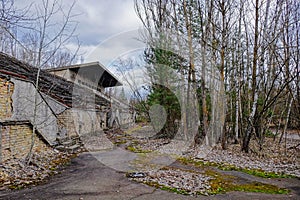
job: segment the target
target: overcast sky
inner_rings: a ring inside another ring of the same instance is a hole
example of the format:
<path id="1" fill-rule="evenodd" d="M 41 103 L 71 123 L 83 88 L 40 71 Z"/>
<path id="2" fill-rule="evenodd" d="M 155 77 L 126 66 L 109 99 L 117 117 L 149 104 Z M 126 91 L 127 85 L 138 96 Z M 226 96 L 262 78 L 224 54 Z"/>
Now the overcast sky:
<path id="1" fill-rule="evenodd" d="M 77 32 L 79 39 L 82 43 L 82 52 L 86 52 L 85 57 L 85 62 L 95 61 L 99 61 L 104 64 L 107 68 L 115 74 L 117 69 L 113 67 L 114 63 L 118 58 L 137 57 L 143 50 L 145 45 L 136 38 L 139 36 L 138 30 L 142 29 L 142 25 L 135 12 L 134 7 L 134 0 L 78 0 L 75 7 L 75 12 L 81 13 L 78 17 L 79 24 Z M 137 83 L 142 84 L 144 78 L 137 75 L 142 73 L 142 69 L 134 69 L 127 73 L 134 74 Z M 127 95 L 131 93 L 128 87 L 124 87 Z M 126 81 L 124 81 L 122 76 L 118 78 L 126 85 Z"/>
<path id="2" fill-rule="evenodd" d="M 90 62 L 99 61 L 111 71 L 116 74 L 117 68 L 114 67 L 115 61 L 121 58 L 131 57 L 136 58 L 143 52 L 145 46 L 144 43 L 138 40 L 139 32 L 142 28 L 142 25 L 135 12 L 134 7 L 134 0 L 76 0 L 76 3 L 72 13 L 78 15 L 74 19 L 78 22 L 76 33 L 81 44 L 80 53 L 85 53 L 83 57 L 85 62 Z M 16 7 L 21 8 L 27 7 L 31 4 L 31 12 L 36 12 L 37 5 L 43 1 L 39 0 L 15 0 Z M 137 82 L 142 83 L 145 76 L 138 77 L 138 74 L 142 74 L 143 70 L 141 69 L 134 69 L 129 73 L 135 73 L 134 77 L 138 78 Z M 75 51 L 77 49 L 77 45 L 76 41 L 68 43 L 67 47 L 71 50 Z M 61 0 L 66 8 L 74 1 L 71 0 Z M 119 76 L 119 79 L 124 83 L 123 78 Z"/>
<path id="3" fill-rule="evenodd" d="M 133 0 L 110 0 L 112 1 L 104 0 L 78 0 L 75 7 L 75 12 L 82 14 L 77 17 L 80 24 L 78 28 L 78 32 L 80 35 L 80 39 L 88 45 L 96 45 L 104 39 L 121 32 L 130 30 L 135 29 L 140 27 L 140 22 L 134 10 L 134 5 Z"/>
<path id="4" fill-rule="evenodd" d="M 98 58 L 105 65 L 109 64 L 107 57 L 111 56 L 111 58 L 116 57 L 116 52 L 120 52 L 118 54 L 124 54 L 125 51 L 129 52 L 136 49 L 136 44 L 134 44 L 136 39 L 137 35 L 135 35 L 137 29 L 142 28 L 142 26 L 135 12 L 133 0 L 78 0 L 75 7 L 74 12 L 81 14 L 76 18 L 79 22 L 77 33 L 78 33 L 79 39 L 82 43 L 82 51 L 86 52 L 85 61 L 92 61 Z M 94 50 L 101 50 L 96 57 L 95 55 Z M 109 54 L 115 54 L 113 55 L 107 55 Z"/>
<path id="5" fill-rule="evenodd" d="M 108 58 L 110 55 L 115 58 L 117 54 L 125 55 L 125 52 L 131 52 L 141 47 L 141 44 L 137 44 L 135 40 L 137 36 L 135 30 L 142 28 L 142 26 L 134 10 L 134 0 L 77 0 L 72 14 L 79 14 L 73 19 L 79 22 L 76 33 L 81 44 L 81 53 L 85 51 L 85 57 L 84 55 L 85 62 L 98 60 L 102 62 L 103 64 L 108 65 L 112 58 Z M 15 0 L 15 5 L 20 8 L 23 8 L 31 5 L 31 11 L 35 13 L 36 7 L 42 0 Z M 71 0 L 61 0 L 66 8 L 74 1 Z M 68 48 L 73 50 L 77 48 L 76 43 L 71 42 L 67 46 Z M 102 55 L 95 56 L 95 51 L 100 51 L 97 53 Z"/>

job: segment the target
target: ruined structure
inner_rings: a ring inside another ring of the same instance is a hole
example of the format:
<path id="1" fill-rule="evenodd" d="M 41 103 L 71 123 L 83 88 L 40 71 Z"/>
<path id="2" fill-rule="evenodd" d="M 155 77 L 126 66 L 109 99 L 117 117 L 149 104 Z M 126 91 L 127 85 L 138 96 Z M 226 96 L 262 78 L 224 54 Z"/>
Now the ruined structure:
<path id="1" fill-rule="evenodd" d="M 134 118 L 134 112 L 132 108 L 126 103 L 119 100 L 112 96 L 105 95 L 105 88 L 118 86 L 122 85 L 120 81 L 108 70 L 101 63 L 97 62 L 92 62 L 90 63 L 86 63 L 49 69 L 47 71 L 53 74 L 63 78 L 79 86 L 93 91 L 94 94 L 106 100 L 110 104 L 108 112 L 104 115 L 103 114 L 104 107 L 102 107 L 102 119 L 101 124 L 102 128 L 120 126 L 125 124 L 132 123 Z M 73 95 L 78 92 L 80 96 L 81 91 L 77 91 L 77 86 L 73 91 Z M 79 103 L 73 102 L 73 107 L 77 107 Z"/>
<path id="2" fill-rule="evenodd" d="M 121 83 L 106 69 L 97 62 L 66 67 L 45 71 L 35 68 L 17 60 L 5 54 L 0 53 L 0 151 L 0 159 L 2 161 L 11 157 L 23 157 L 29 149 L 32 139 L 33 126 L 36 130 L 35 137 L 35 146 L 44 143 L 52 146 L 56 146 L 61 138 L 74 138 L 78 139 L 80 135 L 92 132 L 100 131 L 108 125 L 107 115 L 115 110 L 114 101 L 102 92 L 107 87 L 111 87 L 121 85 Z M 127 119 L 130 115 L 129 108 L 125 106 L 127 111 L 123 114 L 127 120 L 118 120 L 119 124 L 132 122 L 132 119 Z M 69 143 L 76 146 L 78 144 Z M 70 145 L 70 149 L 75 148 Z M 39 73 L 38 83 L 37 79 Z M 99 77 L 97 82 L 97 76 Z"/>

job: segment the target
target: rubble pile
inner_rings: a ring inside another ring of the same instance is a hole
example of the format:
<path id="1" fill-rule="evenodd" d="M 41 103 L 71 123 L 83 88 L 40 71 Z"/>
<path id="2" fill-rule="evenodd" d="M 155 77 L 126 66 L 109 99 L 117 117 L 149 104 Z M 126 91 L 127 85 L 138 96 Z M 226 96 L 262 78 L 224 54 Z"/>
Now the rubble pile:
<path id="1" fill-rule="evenodd" d="M 9 189 L 7 188 L 13 189 L 20 188 L 24 187 L 28 185 L 36 184 L 44 180 L 50 176 L 58 173 L 58 169 L 69 162 L 71 158 L 77 154 L 72 154 L 64 152 L 60 152 L 57 150 L 48 147 L 42 151 L 41 150 L 32 152 L 30 161 L 28 163 L 28 159 L 22 158 L 23 159 L 12 158 L 1 163 L 0 168 L 0 189 Z"/>
<path id="2" fill-rule="evenodd" d="M 191 195 L 202 194 L 206 194 L 207 192 L 210 188 L 209 180 L 213 178 L 202 174 L 190 172 L 178 169 L 160 169 L 162 170 L 154 171 L 148 171 L 147 176 L 141 177 L 131 178 L 129 179 L 133 180 L 158 187 L 163 188 L 170 188 L 177 189 L 179 193 L 182 191 L 182 193 Z"/>

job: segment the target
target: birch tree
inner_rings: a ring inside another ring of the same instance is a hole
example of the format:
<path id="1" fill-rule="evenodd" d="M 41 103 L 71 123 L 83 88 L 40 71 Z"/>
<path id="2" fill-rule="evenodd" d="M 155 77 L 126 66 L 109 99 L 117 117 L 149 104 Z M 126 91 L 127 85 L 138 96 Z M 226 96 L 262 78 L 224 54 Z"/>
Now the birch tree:
<path id="1" fill-rule="evenodd" d="M 41 4 L 36 7 L 36 13 L 38 18 L 37 23 L 35 27 L 36 33 L 32 33 L 36 39 L 34 42 L 34 48 L 30 49 L 25 49 L 23 56 L 24 60 L 30 63 L 34 66 L 38 68 L 36 77 L 35 86 L 36 90 L 35 91 L 33 106 L 33 128 L 31 140 L 31 146 L 26 159 L 28 164 L 30 163 L 32 152 L 35 142 L 35 132 L 40 124 L 37 124 L 37 113 L 39 104 L 38 100 L 39 92 L 39 78 L 41 70 L 46 66 L 48 66 L 51 59 L 54 59 L 57 55 L 61 53 L 62 47 L 67 44 L 74 35 L 76 28 L 77 23 L 74 24 L 72 11 L 75 4 L 74 1 L 66 12 L 62 6 L 62 2 L 55 0 L 52 2 L 49 0 L 43 0 Z M 62 17 L 62 21 L 59 26 L 57 23 L 55 27 L 53 27 L 52 21 L 55 16 L 60 14 Z M 28 56 L 27 52 L 31 52 L 32 54 Z"/>
<path id="2" fill-rule="evenodd" d="M 299 23 L 299 2 L 293 0 L 277 1 L 265 0 L 255 0 L 254 2 L 247 0 L 234 1 L 214 0 L 207 1 L 197 0 L 165 1 L 144 1 L 140 4 L 136 0 L 136 5 L 140 5 L 145 13 L 137 12 L 147 30 L 152 30 L 150 38 L 163 33 L 168 28 L 175 32 L 177 48 L 182 49 L 182 55 L 188 62 L 184 77 L 187 83 L 196 82 L 196 87 L 200 93 L 199 97 L 201 129 L 200 136 L 205 137 L 207 132 L 211 132 L 215 122 L 215 111 L 210 108 L 217 106 L 216 101 L 210 101 L 216 97 L 212 89 L 214 83 L 212 78 L 220 73 L 220 79 L 225 85 L 226 96 L 225 100 L 228 104 L 225 131 L 221 139 L 224 148 L 229 137 L 233 137 L 236 143 L 241 142 L 241 151 L 250 152 L 250 141 L 256 142 L 261 151 L 264 143 L 265 136 L 269 130 L 269 125 L 281 115 L 282 121 L 291 123 L 296 120 L 291 120 L 287 118 L 296 119 L 296 110 L 299 113 L 299 78 Z M 185 117 L 188 126 L 190 116 Z M 290 107 L 290 109 L 279 109 L 282 107 Z M 165 29 L 158 30 L 162 25 Z M 187 93 L 189 90 L 189 85 L 187 85 Z M 286 100 L 286 96 L 291 97 Z M 201 137 L 195 139 L 201 140 Z"/>

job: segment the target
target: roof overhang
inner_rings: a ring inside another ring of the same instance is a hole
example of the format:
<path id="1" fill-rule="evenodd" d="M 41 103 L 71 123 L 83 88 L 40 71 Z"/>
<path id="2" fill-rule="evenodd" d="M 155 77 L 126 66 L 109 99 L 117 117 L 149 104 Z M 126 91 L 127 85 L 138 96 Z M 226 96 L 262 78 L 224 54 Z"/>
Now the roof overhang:
<path id="1" fill-rule="evenodd" d="M 60 67 L 51 69 L 47 69 L 47 71 L 52 72 L 62 71 L 66 70 L 70 70 L 75 72 L 86 78 L 87 78 L 93 82 L 99 82 L 97 83 L 104 87 L 109 87 L 120 86 L 122 85 L 121 80 L 120 82 L 116 76 L 115 76 L 99 62 L 93 62 L 89 63 L 86 63 L 73 65 Z"/>
<path id="2" fill-rule="evenodd" d="M 99 106 L 108 106 L 110 103 L 108 99 L 103 95 L 95 94 L 93 91 L 65 79 L 52 73 L 49 73 L 45 70 L 41 70 L 39 76 L 39 82 L 38 86 L 39 90 L 42 94 L 50 97 L 56 101 L 61 103 L 67 107 L 71 108 L 74 105 L 73 102 L 77 102 L 78 107 L 84 109 L 95 108 L 95 104 L 99 109 Z M 0 77 L 9 80 L 12 78 L 22 81 L 31 82 L 35 88 L 36 78 L 38 74 L 38 69 L 18 60 L 17 59 L 6 54 L 0 52 Z M 96 97 L 88 102 L 85 97 Z M 72 92 L 75 85 L 76 87 L 76 92 Z"/>

